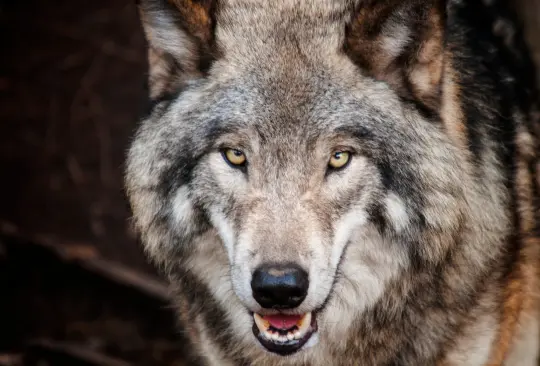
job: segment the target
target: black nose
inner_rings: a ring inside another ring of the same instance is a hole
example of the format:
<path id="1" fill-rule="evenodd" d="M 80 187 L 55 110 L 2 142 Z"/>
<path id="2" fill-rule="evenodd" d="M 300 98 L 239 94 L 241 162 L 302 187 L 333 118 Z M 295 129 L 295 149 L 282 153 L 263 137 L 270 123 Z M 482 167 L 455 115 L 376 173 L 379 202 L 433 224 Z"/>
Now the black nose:
<path id="1" fill-rule="evenodd" d="M 255 270 L 251 283 L 254 299 L 264 308 L 270 308 L 279 309 L 294 308 L 300 305 L 307 295 L 309 283 L 308 274 L 296 265 L 293 264 L 289 265 L 264 265 Z"/>

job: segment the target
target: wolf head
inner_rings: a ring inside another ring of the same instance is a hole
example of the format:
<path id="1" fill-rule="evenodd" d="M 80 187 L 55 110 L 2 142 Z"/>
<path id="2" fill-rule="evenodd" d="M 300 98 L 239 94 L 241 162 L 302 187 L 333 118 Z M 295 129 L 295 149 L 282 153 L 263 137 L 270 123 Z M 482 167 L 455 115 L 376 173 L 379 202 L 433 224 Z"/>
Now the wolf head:
<path id="1" fill-rule="evenodd" d="M 316 332 L 322 337 L 347 331 L 352 319 L 379 301 L 390 287 L 413 268 L 437 267 L 461 237 L 465 221 L 469 220 L 466 192 L 471 179 L 464 163 L 466 156 L 461 147 L 457 98 L 454 92 L 443 93 L 443 86 L 452 80 L 445 57 L 444 36 L 445 5 L 443 1 L 385 1 L 277 0 L 270 2 L 247 0 L 200 1 L 180 0 L 141 0 L 140 9 L 149 44 L 151 111 L 138 131 L 129 152 L 126 183 L 135 221 L 148 253 L 180 282 L 188 272 L 207 288 L 234 328 L 239 343 L 248 347 L 258 340 L 270 351 L 286 355 L 314 342 Z"/>

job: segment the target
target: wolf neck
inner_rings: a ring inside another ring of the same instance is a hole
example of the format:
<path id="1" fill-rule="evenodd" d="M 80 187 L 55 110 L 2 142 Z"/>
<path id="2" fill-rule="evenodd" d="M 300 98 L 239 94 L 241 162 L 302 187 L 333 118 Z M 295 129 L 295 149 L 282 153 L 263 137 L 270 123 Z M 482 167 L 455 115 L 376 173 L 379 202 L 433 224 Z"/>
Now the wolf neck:
<path id="1" fill-rule="evenodd" d="M 373 365 L 384 364 L 460 365 L 455 361 L 465 354 L 480 361 L 477 364 L 501 365 L 508 353 L 509 341 L 515 332 L 517 319 L 523 306 L 522 289 L 524 285 L 519 278 L 519 268 L 511 270 L 516 279 L 508 282 L 503 274 L 494 269 L 499 260 L 494 261 L 483 269 L 489 272 L 477 279 L 478 273 L 471 277 L 452 269 L 467 266 L 460 255 L 456 254 L 457 259 L 448 258 L 447 262 L 439 268 L 408 274 L 410 282 L 403 277 L 392 286 L 376 306 L 361 315 L 354 330 L 350 333 L 349 344 L 353 344 L 361 338 L 363 347 L 343 349 L 343 353 L 349 353 L 349 359 L 371 359 Z M 456 291 L 457 282 L 461 282 L 462 292 Z M 500 308 L 504 309 L 500 320 Z"/>

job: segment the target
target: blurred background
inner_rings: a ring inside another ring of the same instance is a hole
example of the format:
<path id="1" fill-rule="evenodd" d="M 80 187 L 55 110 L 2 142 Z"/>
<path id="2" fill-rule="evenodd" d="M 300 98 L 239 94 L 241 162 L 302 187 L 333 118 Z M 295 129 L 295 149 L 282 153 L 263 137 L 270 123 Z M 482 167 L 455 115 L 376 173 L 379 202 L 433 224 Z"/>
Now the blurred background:
<path id="1" fill-rule="evenodd" d="M 0 1 L 0 365 L 185 365 L 182 333 L 177 331 L 165 284 L 145 260 L 140 246 L 130 228 L 128 207 L 122 187 L 123 162 L 128 143 L 146 103 L 145 81 L 147 68 L 144 39 L 133 0 L 53 1 Z M 536 62 L 540 65 L 540 0 L 513 1 L 526 27 L 526 37 Z"/>

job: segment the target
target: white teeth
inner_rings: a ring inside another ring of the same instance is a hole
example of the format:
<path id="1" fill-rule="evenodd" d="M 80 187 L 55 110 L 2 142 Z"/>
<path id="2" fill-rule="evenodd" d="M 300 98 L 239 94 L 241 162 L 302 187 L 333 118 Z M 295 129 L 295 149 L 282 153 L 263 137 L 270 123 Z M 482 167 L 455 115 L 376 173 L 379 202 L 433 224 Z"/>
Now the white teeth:
<path id="1" fill-rule="evenodd" d="M 306 313 L 302 319 L 298 321 L 297 325 L 298 329 L 287 333 L 286 335 L 281 335 L 277 332 L 270 331 L 270 323 L 257 313 L 253 313 L 254 320 L 258 328 L 264 337 L 269 340 L 281 342 L 285 342 L 290 341 L 297 339 L 302 339 L 308 332 L 311 326 L 312 313 Z"/>

